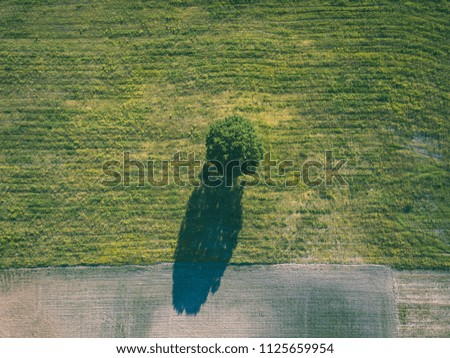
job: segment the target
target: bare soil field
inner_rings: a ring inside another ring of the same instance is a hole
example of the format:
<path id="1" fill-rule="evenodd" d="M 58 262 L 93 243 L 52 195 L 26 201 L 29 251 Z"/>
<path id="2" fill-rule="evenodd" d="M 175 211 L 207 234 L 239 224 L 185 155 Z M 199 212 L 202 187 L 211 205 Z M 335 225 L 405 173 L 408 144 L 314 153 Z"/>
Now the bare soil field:
<path id="1" fill-rule="evenodd" d="M 144 267 L 131 266 L 122 267 L 21 269 L 6 270 L 0 271 L 0 337 L 7 337 L 377 337 L 393 337 L 397 334 L 394 289 L 391 270 L 382 266 L 296 265 L 252 266 L 229 266 L 221 277 L 215 277 L 213 284 L 210 273 L 214 267 L 178 267 L 176 276 L 171 263 Z M 184 276 L 179 273 L 185 268 Z"/>
<path id="2" fill-rule="evenodd" d="M 399 322 L 398 332 L 400 337 L 450 337 L 450 276 L 448 272 L 438 271 L 398 271 L 394 273 L 396 287 Z"/>

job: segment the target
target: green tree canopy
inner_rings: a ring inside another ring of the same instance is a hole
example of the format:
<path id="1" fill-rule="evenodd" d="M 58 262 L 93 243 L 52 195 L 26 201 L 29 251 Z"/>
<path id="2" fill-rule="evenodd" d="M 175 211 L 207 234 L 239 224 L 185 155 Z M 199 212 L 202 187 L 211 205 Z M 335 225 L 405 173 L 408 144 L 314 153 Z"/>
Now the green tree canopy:
<path id="1" fill-rule="evenodd" d="M 229 162 L 233 160 L 237 160 L 241 162 L 250 161 L 256 164 L 263 157 L 263 149 L 260 141 L 251 122 L 247 119 L 240 116 L 235 115 L 215 122 L 211 125 L 206 140 L 206 154 L 207 160 L 215 160 L 221 162 L 224 166 Z"/>

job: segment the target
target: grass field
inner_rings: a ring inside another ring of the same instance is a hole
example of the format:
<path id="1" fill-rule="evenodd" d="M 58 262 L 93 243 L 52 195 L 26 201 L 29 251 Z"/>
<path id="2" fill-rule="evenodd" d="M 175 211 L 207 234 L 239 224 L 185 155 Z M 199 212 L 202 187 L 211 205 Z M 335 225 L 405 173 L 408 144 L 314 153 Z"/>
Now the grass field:
<path id="1" fill-rule="evenodd" d="M 449 279 L 448 272 L 432 271 L 424 271 L 398 271 L 394 272 L 394 276 L 396 289 L 397 307 L 399 322 L 398 332 L 400 337 L 450 337 L 450 300 Z"/>
<path id="2" fill-rule="evenodd" d="M 170 185 L 164 188 L 138 187 L 135 179 L 129 188 L 101 186 L 103 161 L 121 159 L 123 151 L 130 151 L 132 159 L 170 159 L 175 151 L 194 151 L 203 157 L 207 125 L 230 114 L 240 114 L 250 119 L 275 159 L 301 162 L 308 158 L 323 159 L 326 150 L 332 150 L 337 159 L 349 159 L 343 173 L 349 186 L 313 187 L 302 185 L 292 188 L 258 186 L 244 189 L 242 200 L 242 225 L 231 263 L 379 263 L 401 268 L 450 269 L 449 218 L 449 33 L 449 1 L 230 1 L 127 1 L 1 0 L 0 15 L 0 267 L 118 264 L 147 264 L 173 261 L 178 235 L 193 188 Z"/>

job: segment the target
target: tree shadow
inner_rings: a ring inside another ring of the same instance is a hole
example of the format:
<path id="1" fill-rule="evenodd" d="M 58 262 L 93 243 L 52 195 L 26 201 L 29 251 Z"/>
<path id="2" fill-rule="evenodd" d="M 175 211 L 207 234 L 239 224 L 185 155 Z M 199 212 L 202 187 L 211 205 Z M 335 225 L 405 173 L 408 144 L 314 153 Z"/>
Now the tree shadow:
<path id="1" fill-rule="evenodd" d="M 218 289 L 223 275 L 236 247 L 238 234 L 242 226 L 242 211 L 241 200 L 244 189 L 240 186 L 227 187 L 223 186 L 213 188 L 202 185 L 194 189 L 188 202 L 185 216 L 179 232 L 177 247 L 175 253 L 175 261 L 173 271 L 173 278 L 172 303 L 175 310 L 181 315 L 184 311 L 188 315 L 195 315 L 199 312 L 201 307 L 206 301 L 210 292 L 214 294 Z"/>

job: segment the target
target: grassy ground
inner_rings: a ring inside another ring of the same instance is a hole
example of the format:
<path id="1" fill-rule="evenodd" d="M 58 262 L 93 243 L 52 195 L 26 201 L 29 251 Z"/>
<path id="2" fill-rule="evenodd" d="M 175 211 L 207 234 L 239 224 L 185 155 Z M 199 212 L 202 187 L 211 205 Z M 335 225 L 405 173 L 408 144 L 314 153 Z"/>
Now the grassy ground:
<path id="1" fill-rule="evenodd" d="M 103 161 L 121 158 L 124 150 L 129 150 L 133 159 L 170 159 L 174 151 L 195 151 L 203 156 L 205 132 L 209 123 L 230 114 L 240 114 L 252 120 L 274 158 L 296 160 L 298 164 L 308 158 L 324 159 L 325 150 L 333 150 L 336 158 L 349 159 L 344 172 L 349 186 L 277 188 L 262 187 L 246 188 L 242 200 L 242 228 L 231 262 L 242 263 L 320 262 L 339 263 L 382 263 L 401 268 L 450 268 L 449 207 L 448 37 L 448 1 L 219 1 L 126 1 L 2 0 L 0 14 L 0 267 L 94 264 L 145 264 L 172 260 L 192 187 L 138 188 L 136 179 L 129 188 L 101 186 Z"/>
<path id="2" fill-rule="evenodd" d="M 400 337 L 450 337 L 450 318 L 449 314 L 450 308 L 450 294 L 448 284 L 448 272 L 432 271 L 420 271 L 398 271 L 394 272 L 394 276 L 396 289 L 397 307 L 399 322 L 398 332 Z"/>

